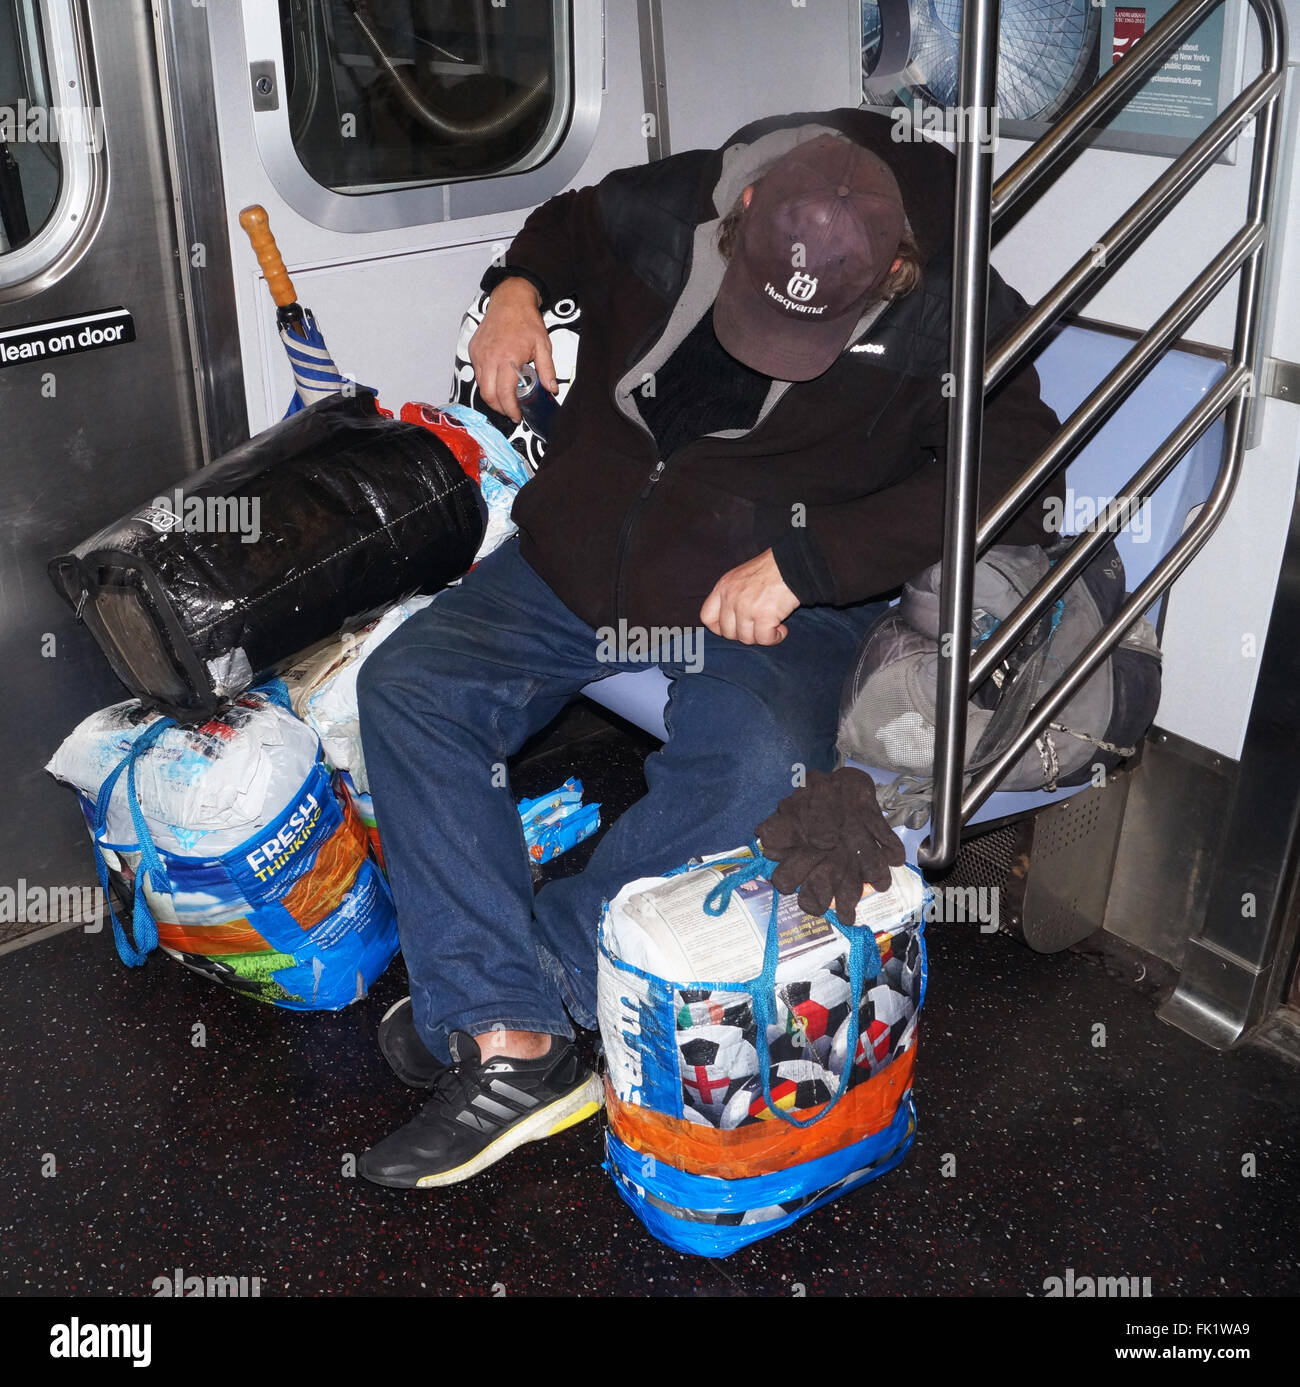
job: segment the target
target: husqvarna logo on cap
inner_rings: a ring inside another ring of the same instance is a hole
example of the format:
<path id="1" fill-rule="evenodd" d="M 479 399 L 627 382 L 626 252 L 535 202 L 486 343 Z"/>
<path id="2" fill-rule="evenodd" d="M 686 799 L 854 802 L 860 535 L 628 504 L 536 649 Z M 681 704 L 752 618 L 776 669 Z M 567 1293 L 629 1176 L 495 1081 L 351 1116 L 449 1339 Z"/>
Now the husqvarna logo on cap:
<path id="1" fill-rule="evenodd" d="M 880 297 L 896 256 L 906 221 L 897 181 L 885 160 L 845 136 L 826 133 L 800 143 L 758 176 L 743 207 L 736 240 L 714 302 L 713 326 L 721 347 L 749 368 L 782 381 L 807 381 L 827 370 L 848 344 L 868 303 Z M 802 251 L 797 258 L 790 253 L 797 244 Z"/>

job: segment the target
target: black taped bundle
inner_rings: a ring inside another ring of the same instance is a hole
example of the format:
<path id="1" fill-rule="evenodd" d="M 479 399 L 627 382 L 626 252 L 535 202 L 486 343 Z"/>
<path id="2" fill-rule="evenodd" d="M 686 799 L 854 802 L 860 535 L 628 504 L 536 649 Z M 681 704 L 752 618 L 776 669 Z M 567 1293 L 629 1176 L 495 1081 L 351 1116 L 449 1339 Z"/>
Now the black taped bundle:
<path id="1" fill-rule="evenodd" d="M 188 478 L 173 493 L 134 509 L 48 565 L 52 579 L 92 632 L 117 675 L 131 691 L 184 723 L 206 720 L 223 703 L 300 651 L 339 632 L 358 627 L 413 591 L 435 591 L 470 568 L 486 521 L 479 491 L 447 445 L 430 430 L 381 416 L 370 393 L 332 396 L 287 418 Z"/>

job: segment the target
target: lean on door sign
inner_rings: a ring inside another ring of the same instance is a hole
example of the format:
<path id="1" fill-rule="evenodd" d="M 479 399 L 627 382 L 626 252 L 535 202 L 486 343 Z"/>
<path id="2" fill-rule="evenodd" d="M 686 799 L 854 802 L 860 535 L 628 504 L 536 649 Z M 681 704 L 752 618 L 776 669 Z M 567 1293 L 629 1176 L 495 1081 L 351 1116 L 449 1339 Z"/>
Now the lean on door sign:
<path id="1" fill-rule="evenodd" d="M 43 361 L 136 340 L 132 314 L 122 306 L 53 321 L 0 330 L 0 368 L 30 361 Z"/>

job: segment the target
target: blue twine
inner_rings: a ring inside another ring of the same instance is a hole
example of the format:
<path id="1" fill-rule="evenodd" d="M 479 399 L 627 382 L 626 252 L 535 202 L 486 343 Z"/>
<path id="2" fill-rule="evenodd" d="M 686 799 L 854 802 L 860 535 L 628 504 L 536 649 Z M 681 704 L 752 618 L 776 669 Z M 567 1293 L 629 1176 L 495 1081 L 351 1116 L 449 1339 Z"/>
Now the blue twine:
<path id="1" fill-rule="evenodd" d="M 844 1065 L 837 1091 L 822 1111 L 809 1119 L 798 1119 L 774 1104 L 771 1089 L 771 1064 L 767 1038 L 769 1027 L 776 1025 L 776 973 L 779 960 L 779 938 L 777 925 L 780 896 L 774 887 L 762 967 L 750 990 L 756 1027 L 756 1044 L 762 1095 L 769 1110 L 792 1127 L 807 1128 L 827 1116 L 847 1091 L 857 1054 L 860 1032 L 862 991 L 866 978 L 878 976 L 882 965 L 874 931 L 865 926 L 845 926 L 831 908 L 824 918 L 847 939 L 849 947 L 850 1026 Z M 752 857 L 721 859 L 707 864 L 714 868 L 736 867 L 712 888 L 703 901 L 704 912 L 715 917 L 725 913 L 735 889 L 742 883 L 760 878 L 769 880 L 777 863 L 764 856 L 756 841 L 751 847 Z"/>
<path id="2" fill-rule="evenodd" d="M 145 899 L 144 885 L 147 878 L 154 890 L 163 894 L 171 894 L 171 884 L 138 801 L 135 772 L 138 759 L 155 745 L 164 731 L 177 725 L 174 719 L 166 717 L 159 719 L 137 738 L 127 753 L 101 785 L 96 801 L 93 826 L 93 849 L 97 874 L 109 908 L 117 950 L 123 962 L 132 967 L 142 966 L 151 952 L 159 945 L 157 925 Z M 132 938 L 128 936 L 111 905 L 107 864 L 100 841 L 106 831 L 109 806 L 115 786 L 125 769 L 127 776 L 127 802 L 142 859 L 135 875 L 132 927 Z"/>

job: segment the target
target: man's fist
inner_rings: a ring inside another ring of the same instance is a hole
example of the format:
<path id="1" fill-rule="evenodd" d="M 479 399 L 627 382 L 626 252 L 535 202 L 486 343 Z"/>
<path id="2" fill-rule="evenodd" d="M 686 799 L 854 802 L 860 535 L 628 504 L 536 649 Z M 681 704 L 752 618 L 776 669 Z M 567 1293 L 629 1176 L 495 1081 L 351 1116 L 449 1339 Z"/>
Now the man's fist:
<path id="1" fill-rule="evenodd" d="M 782 579 L 771 549 L 761 555 L 725 573 L 718 581 L 701 609 L 700 620 L 714 634 L 746 644 L 775 645 L 789 634 L 783 621 L 801 604 Z"/>
<path id="2" fill-rule="evenodd" d="M 482 400 L 490 408 L 518 422 L 520 418 L 516 389 L 519 368 L 530 361 L 535 363 L 541 384 L 554 395 L 558 390 L 549 338 L 540 310 L 540 297 L 532 283 L 521 277 L 511 277 L 498 284 L 491 294 L 484 319 L 471 338 L 468 350 Z"/>

